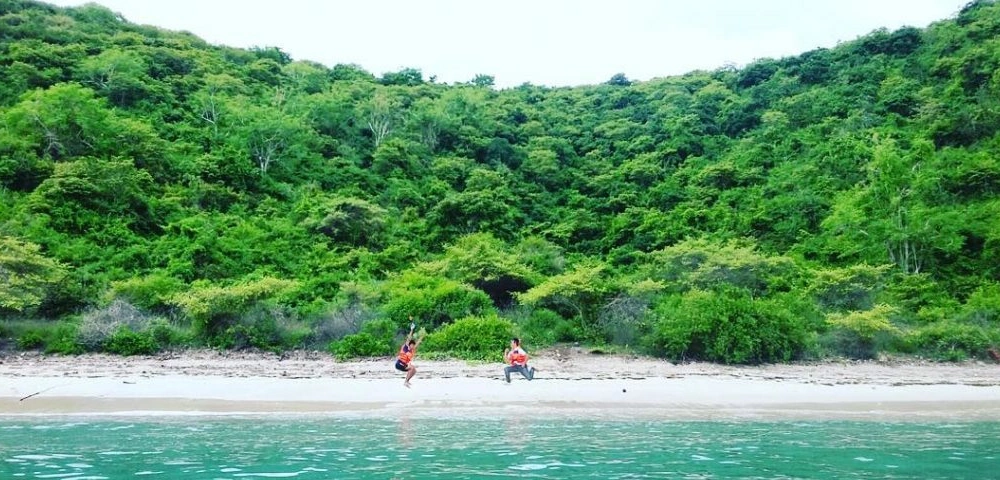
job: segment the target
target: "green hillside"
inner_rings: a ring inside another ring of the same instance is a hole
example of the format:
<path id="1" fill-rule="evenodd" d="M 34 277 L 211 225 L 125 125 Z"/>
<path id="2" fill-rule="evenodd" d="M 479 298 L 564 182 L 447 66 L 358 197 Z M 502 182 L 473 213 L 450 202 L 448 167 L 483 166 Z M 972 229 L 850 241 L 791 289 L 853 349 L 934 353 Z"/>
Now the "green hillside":
<path id="1" fill-rule="evenodd" d="M 435 83 L 416 68 L 375 76 L 357 66 L 294 60 L 278 48 L 237 49 L 209 44 L 191 34 L 132 24 L 104 7 L 59 8 L 27 0 L 0 0 L 0 344 L 65 353 L 102 350 L 131 355 L 187 346 L 269 349 L 326 348 L 341 356 L 388 355 L 411 314 L 429 331 L 427 354 L 497 359 L 508 334 L 522 335 L 530 348 L 568 341 L 680 359 L 754 363 L 837 356 L 868 358 L 885 351 L 952 360 L 984 356 L 1000 337 L 1000 4 L 980 0 L 926 29 L 879 30 L 853 41 L 791 57 L 636 83 L 619 73 L 602 85 L 574 88 L 521 87 L 497 90 L 488 74 L 454 86 Z"/>

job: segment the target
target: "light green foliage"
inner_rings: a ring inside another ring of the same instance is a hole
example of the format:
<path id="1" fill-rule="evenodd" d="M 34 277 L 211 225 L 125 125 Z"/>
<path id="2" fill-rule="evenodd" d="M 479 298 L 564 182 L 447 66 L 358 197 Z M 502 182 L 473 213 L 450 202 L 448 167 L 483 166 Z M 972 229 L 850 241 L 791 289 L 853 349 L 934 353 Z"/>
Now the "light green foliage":
<path id="1" fill-rule="evenodd" d="M 532 236 L 524 239 L 515 246 L 515 253 L 524 264 L 533 271 L 543 275 L 552 275 L 562 273 L 566 266 L 566 261 L 563 249 L 554 243 L 537 236 Z"/>
<path id="2" fill-rule="evenodd" d="M 474 286 L 487 294 L 498 308 L 509 306 L 513 300 L 513 293 L 523 292 L 540 279 L 539 275 L 533 271 L 501 241 L 486 232 L 460 237 L 454 244 L 447 247 L 441 260 L 421 265 L 421 269 L 433 275 L 440 275 Z"/>
<path id="3" fill-rule="evenodd" d="M 266 277 L 258 280 L 252 280 L 228 286 L 216 286 L 208 284 L 195 284 L 189 291 L 176 294 L 170 299 L 170 303 L 180 308 L 186 316 L 192 320 L 197 331 L 204 334 L 216 334 L 231 318 L 249 310 L 256 302 L 274 298 L 298 286 L 296 281 Z"/>
<path id="4" fill-rule="evenodd" d="M 933 145 L 926 141 L 917 141 L 909 151 L 902 150 L 895 141 L 887 140 L 877 143 L 873 150 L 872 159 L 867 165 L 867 181 L 850 191 L 843 193 L 836 203 L 830 217 L 824 221 L 824 227 L 833 233 L 840 241 L 862 247 L 862 259 L 880 263 L 887 261 L 896 264 L 904 273 L 919 273 L 926 268 L 935 251 L 950 252 L 961 247 L 962 239 L 958 212 L 936 206 L 933 198 L 939 178 L 938 170 L 927 168 L 933 164 Z"/>
<path id="5" fill-rule="evenodd" d="M 66 274 L 64 267 L 41 253 L 39 246 L 13 237 L 0 235 L 0 315 L 4 312 L 28 312 L 37 307 L 43 302 L 49 292 Z"/>
<path id="6" fill-rule="evenodd" d="M 55 164 L 53 175 L 41 183 L 28 198 L 28 204 L 34 212 L 47 215 L 51 226 L 56 230 L 73 233 L 83 233 L 89 230 L 103 228 L 112 229 L 118 224 L 135 229 L 148 228 L 151 221 L 147 195 L 152 189 L 153 180 L 147 171 L 135 168 L 131 161 L 123 160 L 102 161 L 91 158 Z"/>
<path id="7" fill-rule="evenodd" d="M 577 265 L 568 272 L 550 277 L 538 285 L 523 293 L 517 295 L 518 300 L 528 306 L 546 306 L 558 308 L 567 307 L 584 321 L 592 321 L 590 313 L 599 306 L 608 290 L 607 281 L 601 276 L 606 267 L 601 264 Z"/>
<path id="8" fill-rule="evenodd" d="M 888 305 L 879 304 L 868 310 L 843 313 L 833 313 L 828 315 L 827 322 L 835 327 L 844 329 L 856 335 L 863 341 L 873 341 L 877 335 L 888 333 L 897 335 L 899 331 L 891 322 L 892 314 L 898 313 L 896 309 Z"/>
<path id="9" fill-rule="evenodd" d="M 589 340 L 577 319 L 566 319 L 554 311 L 542 308 L 531 308 L 517 311 L 513 318 L 518 332 L 523 341 L 530 343 L 537 348 L 560 342 L 572 342 Z"/>
<path id="10" fill-rule="evenodd" d="M 173 296 L 184 289 L 184 284 L 176 278 L 162 273 L 154 273 L 143 277 L 135 277 L 124 280 L 112 282 L 107 296 L 111 299 L 122 299 L 138 307 L 149 310 L 166 308 Z"/>
<path id="11" fill-rule="evenodd" d="M 892 323 L 892 317 L 898 313 L 897 308 L 884 304 L 877 304 L 868 310 L 829 314 L 826 321 L 832 327 L 831 334 L 834 339 L 834 347 L 838 353 L 855 358 L 873 358 L 881 347 L 902 334 L 901 330 Z"/>
<path id="12" fill-rule="evenodd" d="M 727 285 L 748 290 L 755 296 L 765 296 L 787 290 L 799 284 L 802 271 L 790 258 L 764 254 L 758 251 L 751 243 L 736 241 L 718 243 L 703 239 L 685 241 L 651 254 L 649 262 L 645 267 L 647 277 L 665 282 L 669 288 L 681 291 L 694 288 L 709 289 Z"/>
<path id="13" fill-rule="evenodd" d="M 509 321 L 493 316 L 484 317 L 466 317 L 444 326 L 428 336 L 422 346 L 429 352 L 443 353 L 453 357 L 471 360 L 478 360 L 501 361 L 504 348 L 508 346 L 513 334 L 513 324 Z"/>
<path id="14" fill-rule="evenodd" d="M 974 325 L 978 325 L 986 327 L 1000 327 L 1000 284 L 996 283 L 988 283 L 980 287 L 969 296 L 961 310 L 961 319 Z"/>
<path id="15" fill-rule="evenodd" d="M 888 272 L 891 267 L 889 265 L 873 266 L 865 264 L 860 264 L 840 269 L 818 269 L 813 271 L 813 277 L 807 290 L 813 295 L 820 306 L 836 311 L 849 310 L 867 310 L 873 307 L 883 285 Z"/>

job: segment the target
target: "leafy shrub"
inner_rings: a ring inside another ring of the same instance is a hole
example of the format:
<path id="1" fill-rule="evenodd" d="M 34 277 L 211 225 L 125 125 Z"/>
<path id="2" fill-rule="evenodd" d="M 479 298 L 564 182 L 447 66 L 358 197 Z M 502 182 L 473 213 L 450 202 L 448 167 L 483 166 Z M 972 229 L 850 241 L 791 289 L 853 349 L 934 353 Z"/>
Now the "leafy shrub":
<path id="1" fill-rule="evenodd" d="M 655 354 L 678 360 L 693 359 L 742 364 L 782 361 L 788 361 L 800 355 L 807 345 L 808 331 L 800 313 L 790 307 L 795 304 L 784 299 L 754 300 L 744 289 L 724 288 L 716 292 L 693 290 L 679 296 L 668 297 L 657 306 L 656 311 L 660 319 L 646 340 L 646 346 Z"/>
<path id="2" fill-rule="evenodd" d="M 482 291 L 461 283 L 441 277 L 424 275 L 410 271 L 391 281 L 384 292 L 388 299 L 382 310 L 386 317 L 398 319 L 400 327 L 408 326 L 408 317 L 412 315 L 422 323 L 428 323 L 432 326 L 438 326 L 459 318 L 478 315 L 493 311 L 493 303 L 489 296 Z"/>
<path id="3" fill-rule="evenodd" d="M 77 334 L 77 341 L 81 347 L 88 351 L 97 351 L 104 347 L 106 343 L 120 328 L 125 327 L 136 332 L 145 330 L 151 322 L 151 317 L 145 314 L 131 304 L 123 300 L 117 299 L 106 307 L 89 311 L 82 316 Z"/>
<path id="4" fill-rule="evenodd" d="M 331 343 L 330 350 L 338 359 L 344 359 L 362 357 L 371 357 L 384 356 L 391 352 L 391 348 L 374 336 L 366 332 L 358 332 L 360 333 L 345 336 L 341 340 Z"/>
<path id="5" fill-rule="evenodd" d="M 31 350 L 38 349 L 44 346 L 45 340 L 42 334 L 36 331 L 30 331 L 23 334 L 17 338 L 17 348 L 21 350 Z"/>
<path id="6" fill-rule="evenodd" d="M 961 309 L 961 315 L 963 319 L 976 325 L 987 325 L 1000 326 L 1000 284 L 995 283 L 992 283 L 981 286 L 970 295 Z"/>
<path id="7" fill-rule="evenodd" d="M 424 345 L 427 351 L 442 352 L 458 358 L 473 360 L 500 360 L 504 349 L 508 344 L 513 335 L 514 328 L 510 321 L 493 316 L 488 317 L 467 317 L 446 325 L 426 338 Z"/>
<path id="8" fill-rule="evenodd" d="M 375 312 L 360 302 L 352 302 L 345 306 L 331 310 L 316 319 L 312 339 L 314 345 L 326 345 L 332 341 L 341 339 L 348 335 L 359 332 L 363 326 L 375 316 Z"/>
<path id="9" fill-rule="evenodd" d="M 186 315 L 192 319 L 196 334 L 210 338 L 226 331 L 243 314 L 263 300 L 277 296 L 295 288 L 298 284 L 292 281 L 266 277 L 261 279 L 249 281 L 229 286 L 217 286 L 206 283 L 196 283 L 189 291 L 175 295 L 170 299 L 170 303 L 181 308 Z"/>
<path id="10" fill-rule="evenodd" d="M 753 293 L 755 297 L 762 297 L 777 292 L 786 291 L 799 282 L 802 275 L 801 269 L 788 257 L 768 256 L 757 251 L 755 246 L 748 241 L 733 241 L 717 243 L 704 239 L 691 239 L 652 253 L 649 257 L 651 262 L 643 267 L 643 276 L 675 286 L 680 291 L 691 289 L 712 290 L 718 287 L 744 289 Z"/>
<path id="11" fill-rule="evenodd" d="M 991 330 L 980 326 L 948 321 L 922 326 L 909 334 L 905 339 L 905 343 L 913 353 L 920 353 L 939 360 L 950 361 L 960 361 L 969 358 L 986 358 L 987 350 L 995 345 L 1000 339 L 1000 331 L 995 329 Z"/>
<path id="12" fill-rule="evenodd" d="M 885 292 L 887 297 L 886 302 L 898 309 L 896 313 L 905 319 L 909 314 L 919 312 L 924 309 L 942 307 L 950 310 L 958 307 L 955 301 L 942 285 L 926 273 L 912 274 L 897 273 L 886 282 Z"/>
<path id="13" fill-rule="evenodd" d="M 152 355 L 159 351 L 160 348 L 152 333 L 148 331 L 144 332 L 134 332 L 125 326 L 121 326 L 115 331 L 106 344 L 105 349 L 108 353 L 113 353 L 125 356 L 140 355 Z"/>
<path id="14" fill-rule="evenodd" d="M 109 294 L 112 298 L 119 299 L 147 310 L 162 309 L 166 307 L 169 299 L 183 289 L 184 283 L 178 279 L 162 273 L 141 277 L 131 278 L 126 280 L 112 282 Z"/>
<path id="15" fill-rule="evenodd" d="M 84 352 L 83 347 L 77 342 L 78 328 L 77 324 L 69 322 L 59 322 L 46 340 L 45 353 L 49 353 L 69 355 L 76 355 Z"/>
<path id="16" fill-rule="evenodd" d="M 296 322 L 292 321 L 282 309 L 258 305 L 247 312 L 228 326 L 221 332 L 208 336 L 210 344 L 218 348 L 242 350 L 251 348 L 276 352 L 300 346 L 303 339 L 308 335 L 308 331 L 303 332 L 302 328 L 296 328 Z"/>
<path id="17" fill-rule="evenodd" d="M 886 272 L 892 267 L 888 265 L 876 266 L 862 264 L 840 269 L 825 269 L 817 270 L 808 290 L 823 308 L 838 311 L 847 311 L 866 310 L 872 308 L 878 294 L 881 290 Z"/>
<path id="18" fill-rule="evenodd" d="M 332 342 L 329 347 L 330 352 L 340 359 L 364 357 L 378 357 L 391 355 L 395 347 L 396 323 L 387 319 L 381 319 L 368 322 L 363 325 L 361 333 L 344 336 L 341 340 Z"/>
<path id="19" fill-rule="evenodd" d="M 829 314 L 826 321 L 832 328 L 825 342 L 832 346 L 837 353 L 852 358 L 866 359 L 875 357 L 881 345 L 885 345 L 900 334 L 900 330 L 891 323 L 891 316 L 897 313 L 898 309 L 884 304 L 880 304 L 869 310 Z"/>
<path id="20" fill-rule="evenodd" d="M 149 327 L 148 331 L 161 349 L 167 348 L 178 345 L 182 345 L 190 340 L 189 336 L 182 330 L 163 319 L 158 319 L 153 321 L 152 325 Z"/>
<path id="21" fill-rule="evenodd" d="M 525 314 L 522 314 L 517 320 L 517 326 L 518 330 L 525 341 L 529 341 L 536 346 L 543 345 L 549 345 L 561 340 L 556 333 L 560 325 L 570 323 L 557 313 L 551 310 L 542 308 L 525 309 Z"/>

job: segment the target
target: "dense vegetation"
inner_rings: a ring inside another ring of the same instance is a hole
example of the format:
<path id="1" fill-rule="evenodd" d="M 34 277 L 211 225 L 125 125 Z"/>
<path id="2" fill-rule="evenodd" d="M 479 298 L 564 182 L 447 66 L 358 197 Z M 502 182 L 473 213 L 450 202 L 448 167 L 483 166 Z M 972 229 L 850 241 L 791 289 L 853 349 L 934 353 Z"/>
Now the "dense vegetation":
<path id="1" fill-rule="evenodd" d="M 576 88 L 520 87 L 498 91 L 487 74 L 462 84 L 441 85 L 412 68 L 375 77 L 359 67 L 294 60 L 277 48 L 238 49 L 211 45 L 192 35 L 132 24 L 103 7 L 59 8 L 27 0 L 0 0 L 0 344 L 65 353 L 104 350 L 128 355 L 186 346 L 268 349 L 319 348 L 343 357 L 390 354 L 410 314 L 429 332 L 426 353 L 497 360 L 508 334 L 520 334 L 531 347 L 572 341 L 681 359 L 755 363 L 839 355 L 864 358 L 891 351 L 951 360 L 984 355 L 1000 338 L 1000 6 L 991 1 L 975 1 L 951 18 L 921 29 L 882 30 L 837 46 L 792 57 L 641 82 L 616 74 L 606 84 Z"/>

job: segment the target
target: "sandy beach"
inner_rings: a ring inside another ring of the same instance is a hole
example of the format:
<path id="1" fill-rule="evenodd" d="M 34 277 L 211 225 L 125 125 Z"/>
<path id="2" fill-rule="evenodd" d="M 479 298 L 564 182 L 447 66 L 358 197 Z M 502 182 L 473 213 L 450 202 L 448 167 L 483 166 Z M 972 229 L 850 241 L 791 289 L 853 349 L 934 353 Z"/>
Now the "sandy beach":
<path id="1" fill-rule="evenodd" d="M 1000 418 L 1000 365 L 975 362 L 948 364 L 912 361 L 833 362 L 745 367 L 698 363 L 674 364 L 653 359 L 589 354 L 573 348 L 540 352 L 532 361 L 539 374 L 531 383 L 516 375 L 510 385 L 503 381 L 501 364 L 416 360 L 419 372 L 410 389 L 402 387 L 402 375 L 392 369 L 391 359 L 339 363 L 325 353 L 299 352 L 286 355 L 205 351 L 170 353 L 152 357 L 118 357 L 99 355 L 68 357 L 16 353 L 0 356 L 0 416 L 41 415 L 149 415 L 308 414 L 394 417 L 405 411 L 410 416 L 445 416 L 496 417 L 515 414 L 520 416 L 679 419 L 824 419 L 917 420 L 926 419 L 979 420 Z"/>

